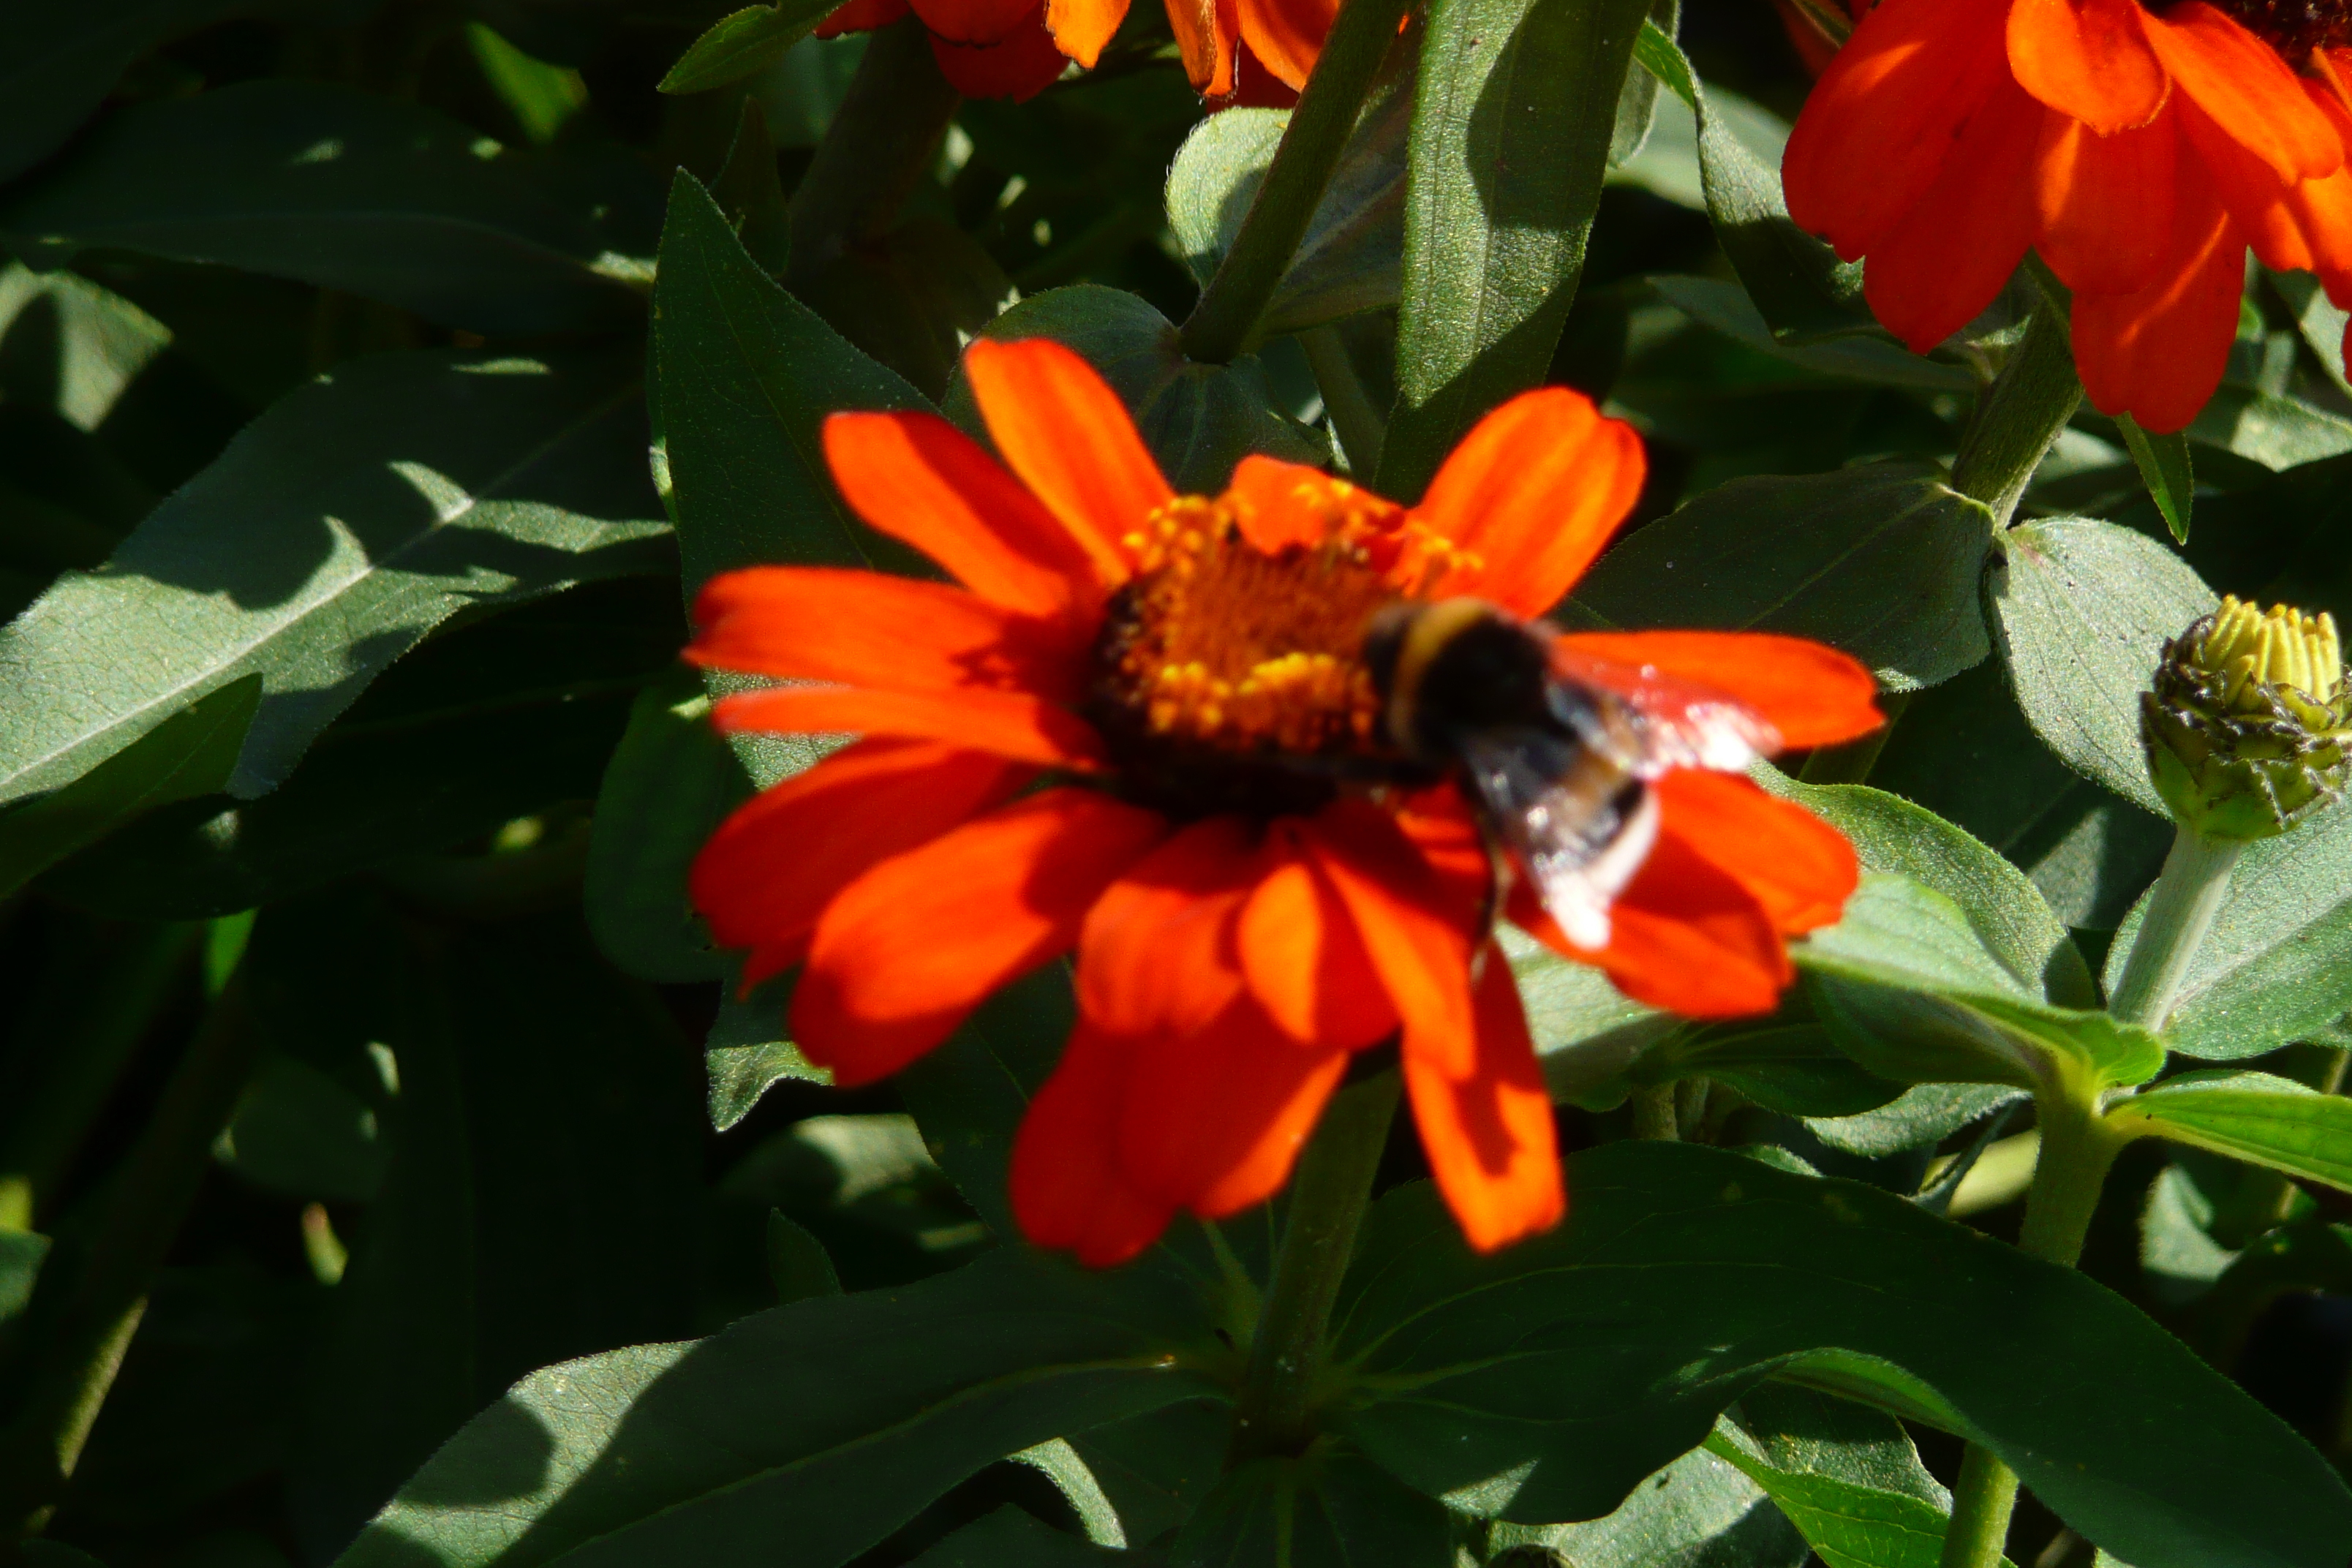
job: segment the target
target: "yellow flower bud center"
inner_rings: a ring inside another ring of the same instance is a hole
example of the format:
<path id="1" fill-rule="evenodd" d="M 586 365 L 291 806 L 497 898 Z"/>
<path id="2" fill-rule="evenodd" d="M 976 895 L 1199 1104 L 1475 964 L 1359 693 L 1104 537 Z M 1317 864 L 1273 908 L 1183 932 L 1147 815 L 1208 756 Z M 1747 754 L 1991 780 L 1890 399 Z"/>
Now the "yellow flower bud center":
<path id="1" fill-rule="evenodd" d="M 2267 710 L 2269 692 L 2295 694 L 2305 704 L 2333 704 L 2344 689 L 2342 644 L 2333 616 L 2325 612 L 2313 616 L 2282 604 L 2264 612 L 2252 604 L 2225 596 L 2195 655 L 2200 666 L 2223 679 L 2222 703 L 2230 710 L 2252 714 Z"/>

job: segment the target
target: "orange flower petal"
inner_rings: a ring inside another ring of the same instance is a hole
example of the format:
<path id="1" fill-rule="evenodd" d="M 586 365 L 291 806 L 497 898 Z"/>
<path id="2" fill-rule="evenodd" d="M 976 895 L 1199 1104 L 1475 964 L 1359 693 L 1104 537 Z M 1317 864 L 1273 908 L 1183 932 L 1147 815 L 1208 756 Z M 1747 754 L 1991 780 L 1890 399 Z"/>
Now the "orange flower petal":
<path id="1" fill-rule="evenodd" d="M 898 691 L 1013 690 L 1073 699 L 1083 686 L 1087 629 L 1013 614 L 959 587 L 856 570 L 776 566 L 730 572 L 710 579 L 697 598 L 696 619 L 701 629 L 682 657 L 699 665 L 781 677 L 838 681 Z"/>
<path id="2" fill-rule="evenodd" d="M 1235 928 L 1239 961 L 1250 992 L 1275 1025 L 1296 1043 L 1355 1048 L 1372 1044 L 1397 1029 L 1399 1021 L 1344 905 L 1299 846 L 1295 824 L 1275 825 L 1282 858 L 1251 892 Z"/>
<path id="3" fill-rule="evenodd" d="M 934 57 L 943 75 L 956 90 L 968 98 L 1027 100 L 1060 78 L 1068 64 L 1045 25 L 1043 5 L 1034 7 L 1000 40 L 962 43 L 933 34 L 929 39 Z"/>
<path id="4" fill-rule="evenodd" d="M 1402 518 L 1403 509 L 1343 479 L 1306 466 L 1255 454 L 1244 457 L 1235 468 L 1223 499 L 1233 507 L 1235 521 L 1244 538 L 1259 551 L 1274 555 L 1291 546 L 1317 547 L 1330 536 L 1334 518 L 1345 513 L 1378 527 L 1391 525 Z"/>
<path id="5" fill-rule="evenodd" d="M 847 734 L 934 740 L 1035 764 L 1096 772 L 1106 764 L 1098 736 L 1084 720 L 1065 707 L 1024 693 L 982 691 L 945 692 L 896 692 L 809 685 L 749 692 L 723 699 L 714 709 L 713 721 L 722 731 L 750 731 L 797 734 Z"/>
<path id="6" fill-rule="evenodd" d="M 1294 91 L 1302 89 L 1339 11 L 1338 0 L 1237 0 L 1237 23 L 1241 38 L 1274 77 Z"/>
<path id="7" fill-rule="evenodd" d="M 823 426 L 824 445 L 836 484 L 852 508 L 872 526 L 919 549 L 978 596 L 1013 613 L 1044 616 L 1096 611 L 1104 596 L 1104 584 L 1084 545 L 981 447 L 940 417 L 925 413 L 851 413 L 832 415 Z"/>
<path id="8" fill-rule="evenodd" d="M 1601 966 L 1619 990 L 1637 1001 L 1691 1017 L 1740 1016 L 1772 1011 L 1794 973 L 1780 934 L 1759 901 L 1734 877 L 1715 866 L 1677 832 L 1663 824 L 1657 845 L 1612 908 L 1611 944 L 1598 954 L 1582 954 L 1563 945 L 1557 930 L 1528 929 L 1559 950 Z"/>
<path id="9" fill-rule="evenodd" d="M 1166 12 L 1186 70 L 1195 91 L 1207 98 L 1221 100 L 1234 93 L 1235 76 L 1235 46 L 1239 28 L 1236 0 L 1166 0 Z"/>
<path id="10" fill-rule="evenodd" d="M 1046 0 L 1045 25 L 1059 50 L 1086 68 L 1093 68 L 1103 47 L 1110 41 L 1126 16 L 1129 0 Z"/>
<path id="11" fill-rule="evenodd" d="M 826 39 L 848 33 L 872 30 L 887 25 L 908 14 L 910 8 L 908 0 L 849 0 L 817 25 L 814 36 Z"/>
<path id="12" fill-rule="evenodd" d="M 1455 1077 L 1465 1076 L 1474 1065 L 1473 1022 L 1468 984 L 1469 939 L 1462 924 L 1448 916 L 1446 893 L 1418 852 L 1387 815 L 1366 804 L 1342 801 L 1302 824 L 1301 841 L 1349 913 L 1371 964 L 1402 1024 L 1403 1046 Z"/>
<path id="13" fill-rule="evenodd" d="M 1865 296 L 1878 320 L 1916 353 L 1925 354 L 1968 324 L 1994 300 L 2023 258 L 2035 236 L 2032 196 L 2035 153 L 2047 111 L 2014 85 L 2000 84 L 1965 127 L 1927 195 L 1871 250 L 1865 268 Z"/>
<path id="14" fill-rule="evenodd" d="M 1126 1262 L 1150 1247 L 1164 1230 L 1177 1205 L 1147 1196 L 1130 1183 L 1120 1168 L 1116 1144 L 1131 1046 L 1101 1037 L 1080 1019 L 1056 1068 L 1031 1103 L 1016 1136 L 1008 1179 L 1008 1195 L 1021 1230 L 1036 1246 L 1074 1250 L 1081 1262 L 1098 1268 Z"/>
<path id="15" fill-rule="evenodd" d="M 793 1037 L 812 1060 L 832 1068 L 844 1087 L 872 1082 L 903 1067 L 943 1041 L 989 993 L 1064 952 L 1075 942 L 1085 913 L 1108 884 L 1165 836 L 1160 816 L 1091 790 L 1063 787 L 1024 798 L 867 870 L 833 900 L 820 918 L 790 1012 Z"/>
<path id="16" fill-rule="evenodd" d="M 2246 246 L 2243 237 L 2200 172 L 2183 165 L 2176 204 L 2171 258 L 2156 285 L 2131 294 L 2080 293 L 2074 297 L 2071 340 L 2086 395 L 2097 409 L 2111 416 L 2127 412 L 2145 428 L 2158 434 L 2176 432 L 2192 421 L 2221 383 L 2236 334 Z"/>
<path id="17" fill-rule="evenodd" d="M 1016 26 L 1039 8 L 1035 0 L 911 0 L 911 7 L 933 36 L 956 43 L 995 43 L 1010 36 Z"/>
<path id="18" fill-rule="evenodd" d="M 1478 560 L 1455 570 L 1431 590 L 1432 595 L 1475 595 L 1524 616 L 1538 616 L 1557 604 L 1596 557 L 1639 496 L 1647 468 L 1639 436 L 1624 422 L 1601 416 L 1589 397 L 1568 388 L 1549 387 L 1520 395 L 1487 414 L 1447 458 L 1412 516 Z"/>
<path id="19" fill-rule="evenodd" d="M 1869 671 L 1845 654 L 1808 639 L 1746 632 L 1652 631 L 1563 634 L 1556 642 L 1570 672 L 1641 700 L 1644 683 L 1660 679 L 1721 694 L 1772 725 L 1786 749 L 1808 749 L 1851 740 L 1873 731 L 1884 721 L 1874 703 L 1876 683 Z"/>
<path id="20" fill-rule="evenodd" d="M 2185 143 L 2203 163 L 2212 186 L 2262 263 L 2282 271 L 2315 269 L 2316 261 L 2292 200 L 2311 180 L 2283 187 L 2277 183 L 2269 165 L 2246 150 L 2194 102 L 2183 103 L 2179 115 Z"/>
<path id="21" fill-rule="evenodd" d="M 1849 261 L 1866 254 L 1933 186 L 1953 139 L 2007 72 L 2004 5 L 1997 0 L 1885 0 L 1861 20 L 1810 95 L 1784 153 L 1783 177 L 1789 210 L 1801 227 L 1825 237 Z"/>
<path id="22" fill-rule="evenodd" d="M 1187 1037 L 1204 1028 L 1241 994 L 1242 976 L 1234 949 L 1234 923 L 1265 865 L 1250 825 L 1237 816 L 1210 817 L 1183 828 L 1112 882 L 1087 917 L 1079 938 L 1076 993 L 1079 1009 L 1097 1028 L 1117 1035 L 1171 1034 Z"/>
<path id="23" fill-rule="evenodd" d="M 1476 1063 L 1468 1078 L 1453 1078 L 1408 1051 L 1403 1057 L 1403 1076 L 1423 1146 L 1438 1186 L 1473 1248 L 1490 1251 L 1554 1226 L 1565 1215 L 1566 1204 L 1550 1100 L 1536 1058 L 1510 969 L 1499 951 L 1489 948 L 1476 989 Z"/>
<path id="24" fill-rule="evenodd" d="M 964 359 L 965 373 L 995 447 L 1008 466 L 1086 547 L 1110 584 L 1129 575 L 1123 538 L 1142 527 L 1149 514 L 1173 496 L 1117 395 L 1079 355 L 1045 338 L 1003 343 L 982 338 L 972 343 Z"/>
<path id="25" fill-rule="evenodd" d="M 758 795 L 733 813 L 711 837 L 695 859 L 689 883 L 691 898 L 721 947 L 751 949 L 743 980 L 752 984 L 801 962 L 824 906 L 870 866 L 923 843 L 1013 796 L 1034 776 L 1034 769 L 943 744 L 877 740 L 858 742 Z"/>
<path id="26" fill-rule="evenodd" d="M 2159 16 L 2149 12 L 2142 20 L 2149 40 L 2178 87 L 2267 170 L 2271 184 L 2283 187 L 2332 174 L 2345 163 L 2344 144 L 2327 118 L 2303 91 L 2293 70 L 2268 43 L 2204 0 L 2184 0 Z"/>
<path id="27" fill-rule="evenodd" d="M 2042 255 L 2061 279 L 2076 290 L 2130 292 L 2156 280 L 2170 249 L 2181 115 L 2168 112 L 2146 128 L 2101 137 L 2063 116 L 2049 115 L 2036 163 L 2033 203 L 2041 231 L 2038 243 Z"/>
<path id="28" fill-rule="evenodd" d="M 1779 931 L 1789 936 L 1835 923 L 1858 883 L 1859 867 L 1853 847 L 1837 829 L 1799 805 L 1771 795 L 1743 776 L 1676 770 L 1656 782 L 1664 826 L 1711 863 L 1740 882 L 1755 898 Z"/>
<path id="29" fill-rule="evenodd" d="M 1154 1199 L 1178 1204 L 1206 1218 L 1218 1218 L 1262 1202 L 1280 1188 L 1346 1068 L 1349 1054 L 1340 1047 L 1302 1048 L 1283 1037 L 1255 1005 L 1244 1000 L 1196 1036 L 1153 1036 L 1135 1044 L 1118 1122 L 1117 1157 L 1132 1185 Z"/>
<path id="30" fill-rule="evenodd" d="M 2149 123 L 2166 103 L 2171 81 L 2146 37 L 2138 0 L 2014 0 L 2007 19 L 2006 55 L 2017 83 L 2042 103 L 2104 136 Z"/>

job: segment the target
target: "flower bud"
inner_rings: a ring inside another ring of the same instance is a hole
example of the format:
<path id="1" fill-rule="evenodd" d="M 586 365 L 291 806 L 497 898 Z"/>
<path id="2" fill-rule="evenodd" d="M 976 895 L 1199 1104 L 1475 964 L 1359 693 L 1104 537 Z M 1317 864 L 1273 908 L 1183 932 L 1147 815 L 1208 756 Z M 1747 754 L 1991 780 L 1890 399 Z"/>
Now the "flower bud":
<path id="1" fill-rule="evenodd" d="M 2215 839 L 2249 840 L 2274 836 L 2341 798 L 2352 776 L 2352 699 L 2347 699 L 2340 640 L 2332 615 L 2310 616 L 2283 605 L 2265 613 L 2232 596 L 2165 646 L 2152 690 L 2142 697 L 2142 739 L 2156 787 L 2179 823 Z"/>

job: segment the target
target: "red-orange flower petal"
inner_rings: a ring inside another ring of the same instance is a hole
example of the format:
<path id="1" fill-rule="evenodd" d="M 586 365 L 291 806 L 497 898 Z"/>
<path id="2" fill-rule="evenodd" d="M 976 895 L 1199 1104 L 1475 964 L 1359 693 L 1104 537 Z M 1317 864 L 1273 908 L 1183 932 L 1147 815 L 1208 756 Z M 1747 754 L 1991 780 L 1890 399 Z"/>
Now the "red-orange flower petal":
<path id="1" fill-rule="evenodd" d="M 1333 515 L 1343 512 L 1381 527 L 1393 526 L 1404 510 L 1345 480 L 1307 466 L 1251 453 L 1237 464 L 1223 498 L 1232 505 L 1237 528 L 1253 547 L 1271 556 L 1293 546 L 1314 548 L 1329 538 Z"/>
<path id="2" fill-rule="evenodd" d="M 896 1071 L 942 1042 L 991 992 L 1066 952 L 1075 942 L 1085 914 L 1107 886 L 1165 836 L 1163 818 L 1092 790 L 1059 787 L 1023 799 L 868 869 L 826 906 L 790 1008 L 793 1037 L 813 1061 L 830 1067 L 844 1086 L 871 1082 Z"/>
<path id="3" fill-rule="evenodd" d="M 1045 0 L 1045 24 L 1060 51 L 1085 68 L 1093 68 L 1103 47 L 1109 42 L 1127 15 L 1128 0 Z"/>
<path id="4" fill-rule="evenodd" d="M 1656 782 L 1664 826 L 1704 858 L 1741 883 L 1751 893 L 1780 932 L 1790 936 L 1836 922 L 1858 883 L 1859 865 L 1852 844 L 1833 827 L 1801 806 L 1769 795 L 1744 776 L 1677 770 Z"/>
<path id="5" fill-rule="evenodd" d="M 1087 917 L 1079 936 L 1076 994 L 1080 1011 L 1104 1032 L 1123 1036 L 1168 1035 L 1189 1037 L 1205 1029 L 1242 992 L 1242 973 L 1234 945 L 1234 924 L 1265 866 L 1251 826 L 1238 816 L 1213 816 L 1185 826 L 1112 882 Z"/>
<path id="6" fill-rule="evenodd" d="M 1105 590 L 1101 575 L 1083 543 L 973 441 L 935 415 L 921 413 L 845 413 L 830 416 L 823 428 L 824 447 L 836 484 L 852 508 L 870 524 L 921 551 L 982 599 L 1018 614 L 1049 616 L 1098 609 Z"/>
<path id="7" fill-rule="evenodd" d="M 877 740 L 858 742 L 761 794 L 730 816 L 696 857 L 690 879 L 690 895 L 721 947 L 750 949 L 743 979 L 752 984 L 802 961 L 824 905 L 874 863 L 912 848 L 1009 798 L 1034 776 L 1034 769 L 940 743 Z"/>
<path id="8" fill-rule="evenodd" d="M 2001 83 L 1963 128 L 1940 174 L 1923 199 L 1874 246 L 1865 261 L 1865 295 L 1876 318 L 1916 353 L 1926 353 L 1965 326 L 1992 302 L 2015 271 L 2034 239 L 2033 174 L 2045 110 L 2013 84 Z"/>
<path id="9" fill-rule="evenodd" d="M 1343 801 L 1327 808 L 1301 827 L 1301 841 L 1349 915 L 1370 963 L 1402 1024 L 1403 1046 L 1454 1077 L 1466 1076 L 1473 1068 L 1475 1053 L 1468 976 L 1470 944 L 1466 931 L 1448 911 L 1446 891 L 1391 816 L 1367 804 Z"/>
<path id="10" fill-rule="evenodd" d="M 2088 400 L 2109 416 L 2128 412 L 2145 429 L 2159 434 L 2178 431 L 2192 421 L 2221 382 L 2235 336 L 2243 286 L 2245 239 L 2202 174 L 2184 163 L 2175 208 L 2172 253 L 2157 284 L 2130 294 L 2078 293 L 2074 302 L 2071 342 Z"/>
<path id="11" fill-rule="evenodd" d="M 1045 338 L 1002 343 L 984 339 L 973 342 L 964 359 L 964 370 L 992 441 L 1007 465 L 1087 548 L 1114 584 L 1129 574 L 1124 538 L 1173 496 L 1118 395 L 1079 355 Z"/>
<path id="12" fill-rule="evenodd" d="M 1659 838 L 1645 862 L 1611 910 L 1612 935 L 1609 946 L 1595 955 L 1560 950 L 1601 966 L 1621 992 L 1633 999 L 1690 1017 L 1728 1017 L 1770 1012 L 1794 974 L 1780 935 L 1759 900 L 1730 874 L 1716 867 L 1678 833 L 1662 824 Z M 1530 926 L 1532 931 L 1559 948 L 1559 932 Z"/>
<path id="13" fill-rule="evenodd" d="M 2148 124 L 2166 103 L 2171 80 L 2147 38 L 2138 0 L 2014 0 L 2007 19 L 2006 53 L 2015 81 L 2042 102 L 2103 135 Z"/>
<path id="14" fill-rule="evenodd" d="M 1487 1252 L 1551 1227 L 1564 1215 L 1566 1205 L 1550 1101 L 1532 1046 L 1511 970 L 1499 951 L 1489 948 L 1476 991 L 1476 1061 L 1468 1077 L 1452 1077 L 1408 1050 L 1402 1068 L 1420 1135 L 1440 1190 L 1473 1248 Z"/>
<path id="15" fill-rule="evenodd" d="M 909 0 L 849 0 L 815 26 L 814 37 L 828 38 L 849 33 L 878 28 L 908 14 L 910 8 Z"/>
<path id="16" fill-rule="evenodd" d="M 2037 245 L 2043 258 L 2070 289 L 2129 293 L 2155 282 L 2170 254 L 2178 161 L 2181 153 L 2179 113 L 2166 113 L 2144 129 L 2101 136 L 2063 115 L 2048 115 L 2035 170 L 2033 203 L 2041 231 Z"/>
<path id="17" fill-rule="evenodd" d="M 929 40 L 936 62 L 951 86 L 967 98 L 1028 100 L 1060 78 L 1068 63 L 1045 27 L 1043 5 L 1037 5 L 1001 40 L 962 43 L 932 33 Z"/>
<path id="18" fill-rule="evenodd" d="M 1397 1028 L 1399 1020 L 1343 902 L 1315 868 L 1312 858 L 1299 844 L 1296 823 L 1279 822 L 1273 827 L 1280 859 L 1250 893 L 1236 927 L 1239 961 L 1251 994 L 1276 1026 L 1296 1042 L 1352 1048 L 1373 1044 Z"/>
<path id="19" fill-rule="evenodd" d="M 933 36 L 955 43 L 994 43 L 1008 37 L 1019 25 L 1038 10 L 1036 0 L 911 0 L 912 8 Z"/>
<path id="20" fill-rule="evenodd" d="M 1134 1045 L 1123 1092 L 1117 1146 L 1120 1166 L 1135 1187 L 1154 1199 L 1171 1202 L 1213 1219 L 1260 1203 L 1278 1190 L 1346 1069 L 1349 1053 L 1337 1047 L 1303 1048 L 1283 1037 L 1255 1005 L 1244 998 L 1209 1027 L 1192 1037 L 1150 1036 Z"/>
<path id="21" fill-rule="evenodd" d="M 1241 38 L 1272 75 L 1294 91 L 1302 89 L 1339 11 L 1338 0 L 1237 0 L 1237 23 Z"/>
<path id="22" fill-rule="evenodd" d="M 930 740 L 1033 763 L 1086 771 L 1100 770 L 1107 763 L 1098 735 L 1080 716 L 1057 703 L 1024 693 L 990 691 L 898 692 L 831 686 L 796 686 L 739 694 L 722 700 L 714 709 L 713 721 L 722 731 L 751 731 L 784 733 L 862 735 Z"/>
<path id="23" fill-rule="evenodd" d="M 1223 99 L 1234 92 L 1238 22 L 1236 0 L 1166 0 L 1166 12 L 1186 70 L 1195 91 L 1207 98 Z"/>
<path id="24" fill-rule="evenodd" d="M 2159 16 L 2151 12 L 2142 17 L 2148 39 L 2174 80 L 2177 91 L 2194 100 L 2228 134 L 2266 166 L 2273 184 L 2284 186 L 2332 174 L 2345 163 L 2344 145 L 2328 120 L 2303 91 L 2293 70 L 2272 46 L 2203 0 L 2183 0 Z"/>
<path id="25" fill-rule="evenodd" d="M 1845 259 L 1861 258 L 1899 222 L 1933 185 L 1955 136 L 2007 73 L 2005 8 L 1998 0 L 1885 0 L 1863 18 L 1815 87 L 1785 149 L 1783 174 L 1788 207 L 1799 226 L 1827 237 Z"/>
<path id="26" fill-rule="evenodd" d="M 1048 697 L 1076 697 L 1084 680 L 1085 628 L 1014 614 L 959 587 L 856 570 L 805 567 L 757 567 L 717 575 L 701 590 L 695 608 L 700 631 L 683 657 L 699 665 L 787 678 L 840 681 L 896 691 L 1019 690 Z"/>
<path id="27" fill-rule="evenodd" d="M 1884 721 L 1874 703 L 1876 683 L 1868 670 L 1846 655 L 1810 640 L 1759 633 L 1689 631 L 1563 633 L 1557 647 L 1583 664 L 1563 665 L 1582 677 L 1638 698 L 1646 679 L 1660 677 L 1717 693 L 1737 702 L 1773 726 L 1786 749 L 1806 749 L 1842 742 L 1873 731 Z"/>
<path id="28" fill-rule="evenodd" d="M 1589 397 L 1570 388 L 1549 387 L 1520 395 L 1487 414 L 1449 456 L 1412 515 L 1477 559 L 1451 573 L 1431 590 L 1432 596 L 1475 595 L 1523 616 L 1538 616 L 1558 603 L 1597 556 L 1639 496 L 1647 468 L 1642 443 L 1630 425 L 1601 415 Z"/>
<path id="29" fill-rule="evenodd" d="M 2292 200 L 2310 180 L 2285 186 L 2277 183 L 2268 165 L 2246 149 L 2192 101 L 2182 104 L 2178 116 L 2185 143 L 2202 163 L 2209 182 L 2256 256 L 2265 265 L 2283 271 L 2313 269 L 2317 263 Z"/>
<path id="30" fill-rule="evenodd" d="M 1018 1224 L 1035 1246 L 1073 1250 L 1087 1266 L 1101 1268 L 1124 1263 L 1144 1250 L 1162 1234 L 1177 1205 L 1146 1195 L 1130 1182 L 1120 1166 L 1118 1145 L 1123 1092 L 1132 1053 L 1130 1044 L 1103 1037 L 1081 1018 L 1052 1075 L 1033 1100 L 1016 1136 L 1008 1179 L 1008 1194 Z"/>

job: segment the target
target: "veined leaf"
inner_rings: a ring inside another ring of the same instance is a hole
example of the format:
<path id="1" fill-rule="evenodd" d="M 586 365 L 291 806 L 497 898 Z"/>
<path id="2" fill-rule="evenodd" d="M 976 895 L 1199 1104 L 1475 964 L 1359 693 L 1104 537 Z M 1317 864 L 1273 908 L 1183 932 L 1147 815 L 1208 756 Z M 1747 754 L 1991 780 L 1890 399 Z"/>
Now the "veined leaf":
<path id="1" fill-rule="evenodd" d="M 13 5 L 0 18 L 0 183 L 13 179 L 54 151 L 102 100 L 129 65 L 158 42 L 206 25 L 235 8 L 235 0 L 94 0 L 68 6 Z"/>
<path id="2" fill-rule="evenodd" d="M 2297 1082 L 2265 1073 L 2197 1072 L 2170 1079 L 2110 1109 L 2106 1120 L 2121 1129 L 2155 1134 L 2352 1191 L 2352 1098 L 2321 1093 Z"/>
<path id="3" fill-rule="evenodd" d="M 2187 433 L 2154 437 L 2141 428 L 2127 413 L 2119 416 L 2116 422 L 2150 494 L 2176 542 L 2184 544 L 2189 541 L 2195 487 L 2193 460 Z"/>
<path id="4" fill-rule="evenodd" d="M 1174 1568 L 1252 1568 L 1276 1563 L 1290 1568 L 1454 1568 L 1454 1531 L 1445 1507 L 1414 1490 L 1342 1441 L 1321 1438 L 1302 1456 L 1260 1458 L 1229 1473 L 1208 1493 L 1175 1541 L 1169 1558 Z"/>
<path id="5" fill-rule="evenodd" d="M 705 30 L 663 77 L 658 90 L 672 94 L 696 93 L 723 87 L 773 65 L 835 8 L 833 0 L 780 0 L 779 4 L 752 5 L 729 14 Z"/>

